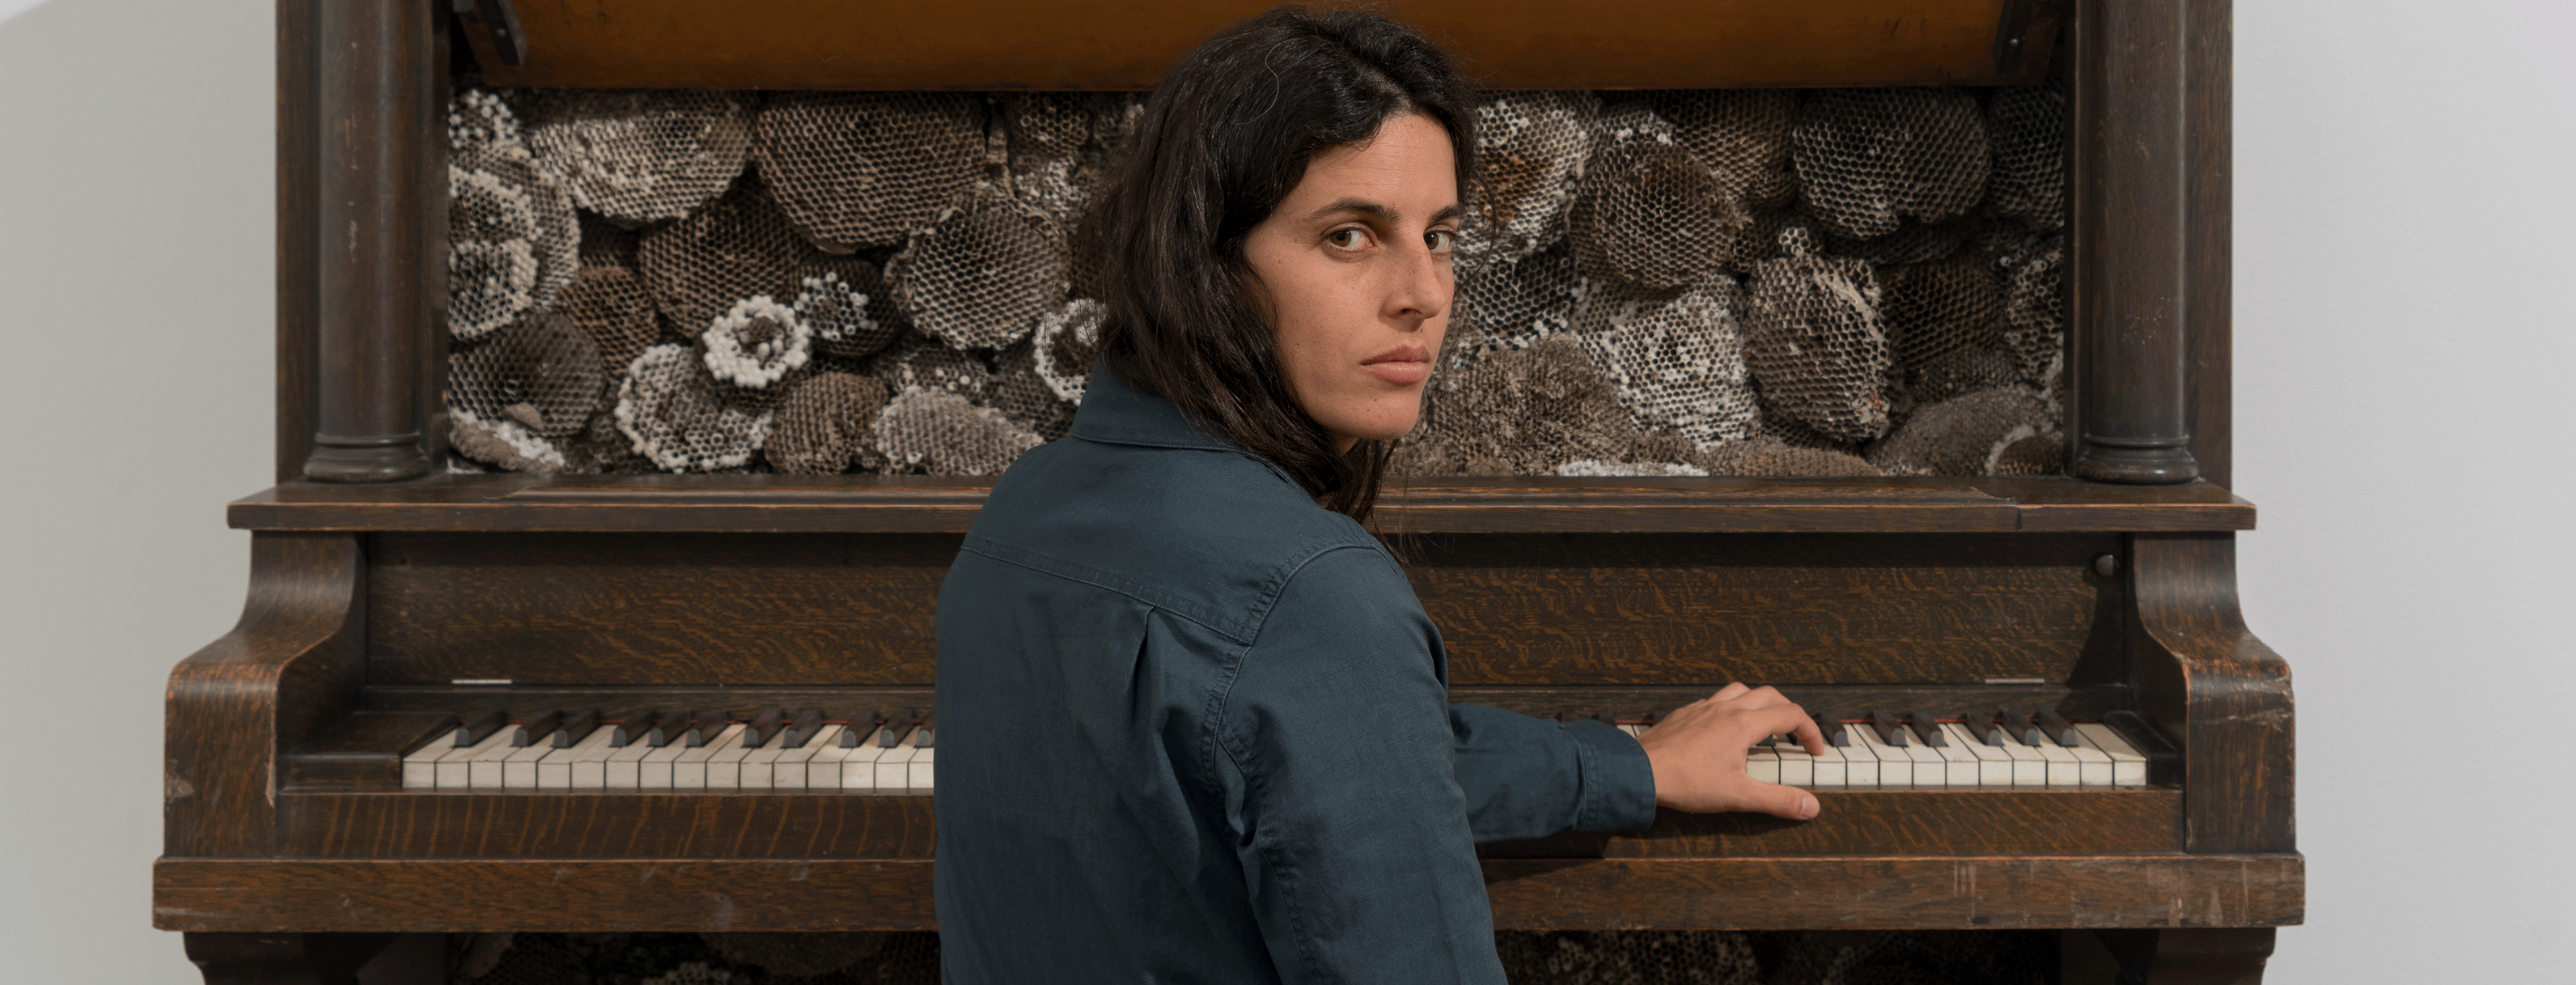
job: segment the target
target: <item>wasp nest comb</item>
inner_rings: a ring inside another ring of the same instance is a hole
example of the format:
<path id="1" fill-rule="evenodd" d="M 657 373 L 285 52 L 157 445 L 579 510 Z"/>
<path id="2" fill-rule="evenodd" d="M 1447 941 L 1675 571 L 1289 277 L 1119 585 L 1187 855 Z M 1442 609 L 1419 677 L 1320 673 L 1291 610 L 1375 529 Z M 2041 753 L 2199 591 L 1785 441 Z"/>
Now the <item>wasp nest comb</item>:
<path id="1" fill-rule="evenodd" d="M 895 300 L 916 328 L 955 347 L 988 349 L 1004 347 L 1025 337 L 1045 314 L 1059 309 L 1065 301 L 1064 238 L 1056 224 L 1035 208 L 1014 200 L 990 183 L 980 183 L 940 215 L 933 225 L 914 234 L 904 250 L 887 264 Z"/>
<path id="2" fill-rule="evenodd" d="M 632 442 L 633 450 L 664 471 L 677 472 L 733 470 L 745 467 L 766 439 L 774 417 L 770 409 L 735 405 L 690 346 L 666 343 L 649 348 L 631 364 L 620 386 L 614 414 L 620 431 Z"/>
<path id="3" fill-rule="evenodd" d="M 1793 135 L 1793 161 L 1810 209 L 1836 236 L 1865 240 L 1894 232 L 1904 217 L 1937 224 L 1966 214 L 1982 199 L 1991 163 L 1983 117 L 1974 97 L 1961 90 L 1922 88 L 1824 90 L 1808 95 Z"/>
<path id="4" fill-rule="evenodd" d="M 1891 366 L 1879 286 L 1867 263 L 1807 254 L 1757 262 L 1746 307 L 1747 360 L 1767 407 L 1824 436 L 1847 442 L 1875 438 L 1888 428 L 1888 405 L 1883 384 Z M 1803 254 L 1805 244 L 1792 242 L 1791 250 Z"/>
<path id="5" fill-rule="evenodd" d="M 1562 217 L 1592 152 L 1593 132 L 1601 106 L 1598 97 L 1587 91 L 1531 91 L 1491 93 L 1476 109 L 1474 126 L 1479 155 L 1468 192 L 1470 208 L 1462 250 L 1473 258 L 1516 258 L 1538 252 L 1563 237 Z"/>
<path id="6" fill-rule="evenodd" d="M 460 347 L 450 353 L 448 379 L 449 407 L 470 412 L 487 421 L 511 421 L 541 437 L 557 438 L 579 433 L 596 409 L 606 382 L 598 348 L 589 336 L 560 315 L 542 311 L 495 333 L 475 345 Z"/>
<path id="7" fill-rule="evenodd" d="M 525 312 L 551 305 L 578 268 L 579 227 L 569 194 L 531 159 L 509 110 L 493 93 L 467 89 L 456 96 L 450 110 L 448 319 L 451 336 L 461 340 L 475 339 L 516 321 Z"/>
<path id="8" fill-rule="evenodd" d="M 794 386 L 779 411 L 763 454 L 780 473 L 814 475 L 838 474 L 855 466 L 872 471 L 885 463 L 871 444 L 873 422 L 888 400 L 888 388 L 875 379 L 852 374 L 825 372 Z"/>
<path id="9" fill-rule="evenodd" d="M 1042 318 L 1032 337 L 1033 370 L 1059 399 L 1078 406 L 1086 393 L 1088 375 L 1098 352 L 1100 327 L 1107 308 L 1098 302 L 1086 299 L 1076 299 Z"/>
<path id="10" fill-rule="evenodd" d="M 752 156 L 794 228 L 815 245 L 830 252 L 896 245 L 935 216 L 983 173 L 986 139 L 983 107 L 975 97 L 952 92 L 812 92 L 776 95 L 756 116 Z"/>
<path id="11" fill-rule="evenodd" d="M 531 107 L 527 140 L 538 161 L 568 186 L 575 201 L 583 208 L 629 227 L 686 216 L 726 189 L 744 167 L 750 147 L 752 97 L 747 94 L 696 90 L 630 90 L 544 89 Z"/>
<path id="12" fill-rule="evenodd" d="M 1677 294 L 1656 294 L 1608 285 L 1585 297 L 1574 315 L 1574 330 L 1602 372 L 1614 383 L 1618 399 L 1640 431 L 1674 430 L 1694 444 L 1704 446 L 1744 438 L 1759 410 L 1744 357 L 1742 337 L 1735 310 L 1742 298 L 1733 280 L 1722 276 Z"/>
<path id="13" fill-rule="evenodd" d="M 974 405 L 956 393 L 912 387 L 900 391 L 878 415 L 871 428 L 877 444 L 892 468 L 945 476 L 997 476 L 1022 453 L 1045 442 L 1042 438 L 993 408 Z"/>
<path id="14" fill-rule="evenodd" d="M 1980 391 L 1919 408 L 1903 425 L 1870 450 L 1869 461 L 1892 474 L 1979 476 L 2002 474 L 2008 460 L 2013 468 L 2026 468 L 2058 446 L 2053 417 L 2046 402 L 2037 393 L 2014 387 Z"/>

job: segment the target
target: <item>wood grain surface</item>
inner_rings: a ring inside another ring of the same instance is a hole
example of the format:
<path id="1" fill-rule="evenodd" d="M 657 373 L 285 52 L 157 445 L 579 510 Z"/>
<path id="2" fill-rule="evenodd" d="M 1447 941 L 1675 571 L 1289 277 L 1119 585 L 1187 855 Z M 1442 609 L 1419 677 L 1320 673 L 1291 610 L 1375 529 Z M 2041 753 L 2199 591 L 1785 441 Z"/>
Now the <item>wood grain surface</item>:
<path id="1" fill-rule="evenodd" d="M 1409 479 L 1389 487 L 1372 522 L 1383 533 L 1686 532 L 2080 532 L 2245 530 L 2255 526 L 2253 505 L 2205 482 L 2166 487 L 2106 485 L 2059 478 L 1578 478 L 1531 476 Z M 803 477 L 772 475 L 566 477 L 479 475 L 434 477 L 416 482 L 361 487 L 292 481 L 232 503 L 227 514 L 234 528 L 353 531 L 576 532 L 964 533 L 991 487 L 991 480 L 898 476 Z"/>
<path id="2" fill-rule="evenodd" d="M 2209 856 L 1591 860 L 1488 859 L 1484 866 L 1497 927 L 1505 929 L 1884 929 L 2277 926 L 2302 922 L 2303 861 L 2294 855 Z M 154 926 L 193 931 L 605 932 L 935 930 L 928 860 L 567 860 L 527 863 L 468 860 L 370 861 L 163 858 L 155 866 Z M 469 905 L 506 899 L 508 906 Z"/>
<path id="3" fill-rule="evenodd" d="M 718 5 L 662 0 L 573 0 L 518 5 L 530 52 L 524 66 L 501 65 L 485 38 L 474 39 L 479 62 L 496 85 L 521 86 L 843 89 L 1149 89 L 1188 48 L 1226 25 L 1270 7 L 1268 0 L 1149 0 L 1115 5 L 979 0 L 917 5 L 843 4 L 817 0 L 744 0 Z M 1437 38 L 1481 87 L 1502 89 L 1659 88 L 1808 85 L 1981 85 L 2034 81 L 2046 72 L 2055 24 L 2029 21 L 2007 27 L 2008 0 L 1810 0 L 1795 4 L 1734 0 L 1673 4 L 1642 0 L 1594 0 L 1580 5 L 1536 0 L 1392 0 L 1374 7 Z M 2004 61 L 2000 33 L 2018 28 L 2022 50 Z"/>

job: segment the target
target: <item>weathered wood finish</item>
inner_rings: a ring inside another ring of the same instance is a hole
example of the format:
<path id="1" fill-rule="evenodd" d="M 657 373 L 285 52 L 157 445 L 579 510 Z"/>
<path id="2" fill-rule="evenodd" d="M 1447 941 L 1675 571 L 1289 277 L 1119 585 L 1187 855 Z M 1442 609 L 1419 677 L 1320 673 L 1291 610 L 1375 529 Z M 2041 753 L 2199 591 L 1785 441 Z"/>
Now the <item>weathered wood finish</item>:
<path id="1" fill-rule="evenodd" d="M 713 677 L 739 685 L 928 685 L 935 659 L 932 631 L 936 593 L 958 546 L 953 535 L 673 535 L 653 537 L 578 534 L 489 536 L 384 534 L 376 537 L 370 598 L 370 681 L 383 684 L 446 684 L 457 679 L 507 679 L 527 685 L 696 685 Z"/>
<path id="2" fill-rule="evenodd" d="M 312 446 L 318 350 L 319 148 L 319 95 L 316 77 L 313 0 L 276 0 L 276 58 L 275 279 L 276 294 L 274 480 L 283 483 L 301 476 Z"/>
<path id="3" fill-rule="evenodd" d="M 2187 0 L 2126 0 L 2083 5 L 2077 19 L 2076 56 L 2087 70 L 2076 73 L 2072 124 L 2073 318 L 2079 433 L 2072 474 L 2092 481 L 2155 484 L 2186 483 L 2197 477 L 2187 428 L 2186 371 L 2189 356 L 2185 272 L 2188 127 L 2185 89 Z"/>
<path id="4" fill-rule="evenodd" d="M 2025 928 L 2273 926 L 2301 920 L 2303 861 L 2294 855 L 2176 856 L 1615 860 L 1488 859 L 1483 863 L 1497 926 L 1504 929 L 1790 929 Z M 476 860 L 236 860 L 164 858 L 155 867 L 154 922 L 164 929 L 258 931 L 282 926 L 340 931 L 454 932 L 935 930 L 926 860 L 560 860 L 530 864 Z M 506 900 L 509 907 L 459 905 L 459 901 Z"/>
<path id="5" fill-rule="evenodd" d="M 2118 539 L 2099 535 L 1817 537 L 1798 535 L 1592 535 L 1451 536 L 1424 541 L 1407 572 L 1423 605 L 1443 631 L 1453 684 L 1480 685 L 1540 681 L 1563 685 L 1720 685 L 1739 680 L 1779 684 L 1974 684 L 1993 677 L 2072 680 L 2081 661 L 2115 661 L 2121 603 L 2114 583 L 2091 570 L 2094 557 L 2119 551 Z"/>
<path id="6" fill-rule="evenodd" d="M 2161 716 L 2160 731 L 2181 738 L 2186 781 L 2192 791 L 2188 806 L 2189 848 L 2197 852 L 2285 852 L 2295 850 L 2293 705 L 2288 664 L 2246 628 L 2236 600 L 2233 536 L 2141 535 L 2134 538 L 2138 622 L 2137 661 L 2147 713 Z"/>
<path id="7" fill-rule="evenodd" d="M 343 535 L 262 533 L 253 537 L 252 581 L 243 617 L 232 631 L 187 658 L 172 673 L 166 694 L 164 804 L 165 854 L 262 857 L 273 851 L 276 776 L 271 766 L 314 729 L 349 712 L 360 683 L 363 655 L 363 574 L 355 538 Z"/>
<path id="8" fill-rule="evenodd" d="M 1150 89 L 1181 54 L 1217 29 L 1274 5 L 1267 0 L 1157 0 L 1111 5 L 974 0 L 922 5 L 851 5 L 818 0 L 752 0 L 716 5 L 670 0 L 583 0 L 517 5 L 530 49 L 525 65 L 506 66 L 481 32 L 468 30 L 485 73 L 498 85 L 537 86 L 811 89 Z M 1793 5 L 1746 0 L 1675 4 L 1640 0 L 1393 0 L 1374 7 L 1432 33 L 1488 89 L 2028 84 L 2046 73 L 2056 32 L 2046 4 L 1997 0 L 1814 0 Z"/>
<path id="9" fill-rule="evenodd" d="M 432 223 L 444 210 L 443 166 L 434 175 L 429 162 L 443 162 L 443 142 L 431 140 L 445 114 L 436 97 L 443 63 L 437 57 L 437 7 L 409 0 L 330 0 L 317 6 L 319 119 L 318 392 L 316 447 L 304 468 L 305 478 L 329 482 L 380 482 L 416 478 L 430 471 L 420 413 L 434 292 L 444 279 L 433 278 L 424 250 Z"/>
<path id="10" fill-rule="evenodd" d="M 382 790 L 289 790 L 279 797 L 277 854 L 284 857 L 411 859 L 674 859 L 931 858 L 935 841 L 930 797 L 910 792 L 718 791 L 429 792 Z M 1820 791 L 1820 817 L 1800 824 L 1748 816 L 1696 816 L 1667 811 L 1645 832 L 1567 836 L 1487 845 L 1486 856 L 1561 859 L 1784 857 L 1900 854 L 1913 856 L 2147 854 L 2180 852 L 2182 794 L 2166 788 L 2043 790 L 1921 788 L 1916 790 Z"/>
<path id="11" fill-rule="evenodd" d="M 1597 533 L 1934 533 L 2217 531 L 2253 529 L 2254 507 L 2214 485 L 2114 486 L 2060 478 L 1645 478 L 1467 477 L 1404 480 L 1383 497 L 1371 524 L 1386 534 Z M 227 516 L 235 528 L 276 530 L 512 532 L 964 533 L 991 487 L 991 480 L 900 476 L 679 476 L 549 477 L 529 475 L 442 476 L 416 483 L 359 487 L 301 482 L 286 483 L 232 503 Z"/>
<path id="12" fill-rule="evenodd" d="M 2203 480 L 2221 487 L 2232 485 L 2232 78 L 2232 0 L 2191 0 L 2186 69 L 2189 154 L 2187 205 L 2188 210 L 2185 326 L 2190 340 L 2191 433 L 2193 454 Z"/>

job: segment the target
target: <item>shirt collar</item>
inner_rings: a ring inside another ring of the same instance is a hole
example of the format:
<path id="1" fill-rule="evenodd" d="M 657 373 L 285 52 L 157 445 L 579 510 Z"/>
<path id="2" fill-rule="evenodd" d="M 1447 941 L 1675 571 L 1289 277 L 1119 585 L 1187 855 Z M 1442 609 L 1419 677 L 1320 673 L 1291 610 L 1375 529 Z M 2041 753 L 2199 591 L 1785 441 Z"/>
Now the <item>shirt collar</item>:
<path id="1" fill-rule="evenodd" d="M 1233 451 L 1237 448 L 1214 434 L 1207 422 L 1184 413 L 1165 398 L 1140 391 L 1119 378 L 1102 360 L 1092 364 L 1084 395 L 1071 428 L 1072 436 L 1099 442 L 1162 447 Z"/>

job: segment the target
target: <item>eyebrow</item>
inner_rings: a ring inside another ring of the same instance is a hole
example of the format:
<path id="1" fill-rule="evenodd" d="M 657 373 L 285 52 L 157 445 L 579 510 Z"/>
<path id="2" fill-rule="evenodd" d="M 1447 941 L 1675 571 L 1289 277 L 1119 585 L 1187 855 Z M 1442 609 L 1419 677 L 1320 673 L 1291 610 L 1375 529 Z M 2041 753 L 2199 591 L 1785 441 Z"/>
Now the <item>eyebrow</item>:
<path id="1" fill-rule="evenodd" d="M 1380 203 L 1353 197 L 1346 197 L 1328 204 L 1310 214 L 1310 218 L 1319 219 L 1336 213 L 1347 212 L 1358 213 L 1389 224 L 1397 223 L 1401 217 L 1399 211 Z M 1435 223 L 1464 216 L 1463 204 L 1452 202 L 1431 216 L 1430 222 Z"/>

